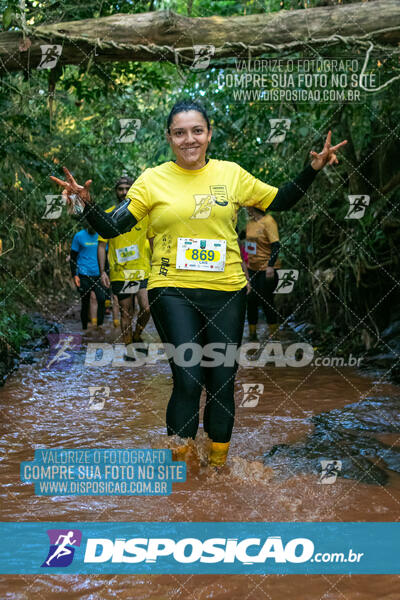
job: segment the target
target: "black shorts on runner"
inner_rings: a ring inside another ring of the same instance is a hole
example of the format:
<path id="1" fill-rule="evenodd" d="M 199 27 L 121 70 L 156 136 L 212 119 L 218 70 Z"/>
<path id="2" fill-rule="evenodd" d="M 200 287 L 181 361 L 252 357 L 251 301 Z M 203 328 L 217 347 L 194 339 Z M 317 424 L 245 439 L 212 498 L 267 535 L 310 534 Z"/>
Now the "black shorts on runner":
<path id="1" fill-rule="evenodd" d="M 139 282 L 112 281 L 111 282 L 111 287 L 112 291 L 118 298 L 120 300 L 129 299 L 127 298 L 131 297 L 141 289 L 146 289 L 147 287 L 148 279 L 144 279 Z M 129 289 L 129 284 L 135 284 L 139 283 L 139 288 L 133 293 L 128 291 Z"/>

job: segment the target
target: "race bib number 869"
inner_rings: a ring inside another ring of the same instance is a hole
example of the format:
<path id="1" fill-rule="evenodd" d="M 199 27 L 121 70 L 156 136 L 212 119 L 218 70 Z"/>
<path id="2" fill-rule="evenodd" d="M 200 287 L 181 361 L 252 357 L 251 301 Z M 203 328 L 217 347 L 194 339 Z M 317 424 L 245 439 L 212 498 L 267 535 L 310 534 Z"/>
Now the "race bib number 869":
<path id="1" fill-rule="evenodd" d="M 226 240 L 203 240 L 195 238 L 178 238 L 177 243 L 177 253 L 176 268 L 178 269 L 210 271 L 224 271 L 226 255 Z"/>

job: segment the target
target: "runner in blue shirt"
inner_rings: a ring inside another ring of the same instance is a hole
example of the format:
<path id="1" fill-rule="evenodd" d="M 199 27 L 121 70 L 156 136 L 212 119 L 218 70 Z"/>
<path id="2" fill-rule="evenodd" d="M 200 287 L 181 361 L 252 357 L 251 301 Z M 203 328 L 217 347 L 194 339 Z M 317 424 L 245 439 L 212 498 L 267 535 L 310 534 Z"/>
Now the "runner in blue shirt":
<path id="1" fill-rule="evenodd" d="M 75 234 L 72 242 L 70 256 L 70 263 L 71 273 L 81 297 L 81 317 L 82 329 L 86 330 L 88 325 L 89 315 L 90 297 L 91 291 L 94 291 L 97 299 L 97 326 L 103 325 L 105 310 L 105 292 L 100 282 L 100 275 L 97 257 L 98 235 L 90 225 L 87 225 L 86 229 L 82 230 Z"/>

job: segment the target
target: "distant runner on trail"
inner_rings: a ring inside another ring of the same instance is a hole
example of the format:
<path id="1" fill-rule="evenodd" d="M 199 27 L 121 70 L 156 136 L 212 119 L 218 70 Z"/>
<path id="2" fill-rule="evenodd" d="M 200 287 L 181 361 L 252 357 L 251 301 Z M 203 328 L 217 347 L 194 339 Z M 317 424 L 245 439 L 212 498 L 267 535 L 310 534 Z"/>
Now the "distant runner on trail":
<path id="1" fill-rule="evenodd" d="M 278 258 L 280 247 L 278 228 L 276 221 L 272 216 L 254 207 L 248 207 L 247 210 L 250 217 L 246 227 L 246 239 L 245 248 L 248 255 L 248 269 L 251 291 L 247 299 L 247 312 L 251 342 L 257 340 L 258 308 L 262 307 L 269 329 L 269 335 L 272 339 L 276 334 L 278 327 L 278 319 L 274 299 L 274 292 L 278 284 L 279 278 L 276 269 L 281 266 Z"/>
<path id="2" fill-rule="evenodd" d="M 139 343 L 143 342 L 141 335 L 150 317 L 150 311 L 147 293 L 147 285 L 150 268 L 150 262 L 151 252 L 148 237 L 148 218 L 145 218 L 128 232 L 109 239 L 99 236 L 98 259 L 101 276 L 101 281 L 105 288 L 111 287 L 113 294 L 117 297 L 120 311 L 120 319 L 122 338 L 126 346 L 125 360 L 135 360 L 135 353 L 131 346 L 132 342 Z M 115 186 L 115 190 L 118 206 L 114 205 L 105 212 L 111 212 L 117 209 L 125 199 L 128 192 L 134 180 L 126 176 L 121 176 Z M 139 313 L 136 324 L 134 331 L 132 325 L 134 313 L 134 304 L 137 295 L 139 306 Z M 107 247 L 108 246 L 109 275 L 105 272 Z"/>
<path id="3" fill-rule="evenodd" d="M 86 331 L 88 324 L 91 291 L 94 291 L 97 301 L 97 317 L 93 323 L 100 327 L 103 324 L 105 311 L 105 292 L 100 282 L 100 274 L 97 259 L 98 234 L 89 223 L 86 228 L 75 234 L 72 242 L 70 254 L 70 267 L 72 277 L 81 297 L 81 317 L 82 329 Z"/>

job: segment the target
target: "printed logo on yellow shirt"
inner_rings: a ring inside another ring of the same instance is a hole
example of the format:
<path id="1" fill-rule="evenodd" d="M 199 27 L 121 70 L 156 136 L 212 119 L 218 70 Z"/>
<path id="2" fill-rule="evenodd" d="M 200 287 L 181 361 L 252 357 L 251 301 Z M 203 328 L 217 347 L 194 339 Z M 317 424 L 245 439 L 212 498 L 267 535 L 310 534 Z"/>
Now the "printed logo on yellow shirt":
<path id="1" fill-rule="evenodd" d="M 228 197 L 227 190 L 225 185 L 211 185 L 210 188 L 211 193 L 215 198 L 215 203 L 219 205 L 220 206 L 226 206 L 228 203 Z"/>
<path id="2" fill-rule="evenodd" d="M 211 214 L 212 207 L 216 204 L 220 206 L 228 206 L 228 197 L 227 190 L 225 185 L 211 185 L 210 188 L 211 194 L 194 194 L 195 206 L 194 211 L 190 219 L 207 219 Z"/>

